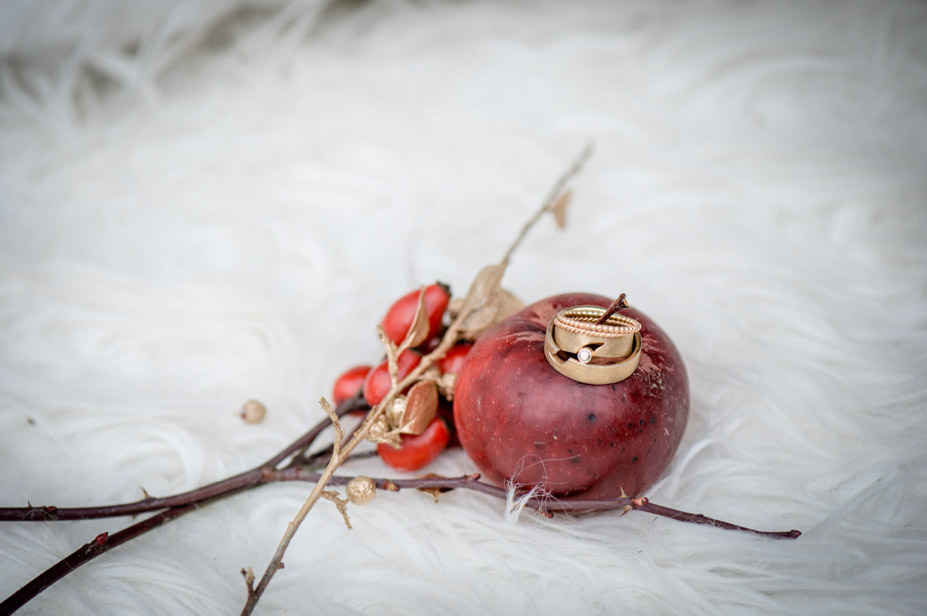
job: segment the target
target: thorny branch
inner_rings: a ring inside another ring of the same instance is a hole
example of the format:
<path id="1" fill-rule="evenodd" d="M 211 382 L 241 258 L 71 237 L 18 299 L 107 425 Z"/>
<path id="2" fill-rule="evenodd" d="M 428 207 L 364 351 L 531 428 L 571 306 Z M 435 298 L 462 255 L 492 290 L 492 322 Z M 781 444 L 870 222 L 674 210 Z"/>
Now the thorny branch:
<path id="1" fill-rule="evenodd" d="M 102 533 L 42 573 L 0 604 L 0 615 L 12 613 L 69 572 L 113 548 L 213 501 L 271 482 L 308 481 L 315 484 L 308 498 L 290 523 L 257 586 L 251 567 L 243 570 L 248 598 L 241 614 L 250 614 L 276 572 L 283 567 L 283 555 L 300 525 L 320 497 L 334 502 L 350 529 L 345 499 L 326 486 L 346 486 L 354 477 L 333 474 L 348 460 L 365 455 L 352 453 L 401 392 L 424 377 L 428 370 L 459 340 L 487 325 L 497 312 L 501 278 L 513 254 L 533 226 L 546 214 L 551 213 L 561 225 L 569 196 L 566 185 L 581 169 L 593 151 L 588 145 L 574 163 L 555 184 L 539 209 L 524 226 L 499 263 L 481 271 L 437 347 L 423 357 L 417 367 L 401 380 L 396 377 L 395 357 L 401 350 L 418 344 L 415 324 L 398 349 L 384 340 L 391 367 L 392 386 L 382 401 L 371 409 L 359 395 L 334 408 L 323 399 L 321 403 L 328 417 L 268 460 L 250 470 L 194 490 L 163 498 L 149 497 L 125 504 L 78 508 L 38 507 L 0 508 L 0 521 L 61 521 L 123 516 L 158 511 L 154 515 L 113 534 Z M 650 503 L 646 497 L 627 497 L 599 500 L 570 498 L 556 499 L 542 493 L 516 494 L 524 506 L 550 518 L 555 513 L 585 513 L 604 510 L 641 511 L 677 520 L 776 538 L 798 538 L 800 531 L 760 531 Z M 481 481 L 478 473 L 452 478 L 430 476 L 413 479 L 372 479 L 376 488 L 387 491 L 410 489 L 424 490 L 435 494 L 456 489 L 471 490 L 506 500 L 510 491 Z M 366 418 L 345 437 L 339 418 L 353 410 L 368 410 Z M 329 446 L 311 455 L 306 452 L 328 426 L 334 427 L 335 437 Z M 623 305 L 620 296 L 609 310 L 614 311 Z M 418 320 L 422 317 L 423 304 L 420 296 Z M 312 464 L 326 464 L 320 473 Z"/>
<path id="2" fill-rule="evenodd" d="M 0 604 L 0 614 L 12 613 L 45 589 L 75 569 L 100 555 L 165 523 L 214 501 L 267 483 L 293 481 L 319 482 L 322 474 L 303 465 L 291 463 L 280 469 L 259 468 L 198 489 L 163 499 L 148 499 L 139 502 L 151 507 L 154 502 L 180 503 L 112 535 L 102 533 L 42 573 Z M 795 539 L 801 535 L 800 531 L 761 531 L 654 504 L 644 497 L 623 497 L 612 499 L 553 499 L 543 494 L 534 494 L 525 499 L 524 506 L 548 517 L 556 513 L 571 513 L 576 514 L 612 510 L 636 510 L 681 521 L 746 532 L 773 538 Z M 456 489 L 471 490 L 506 501 L 508 494 L 506 489 L 481 481 L 479 473 L 456 477 L 426 477 L 406 479 L 374 478 L 373 482 L 378 489 L 391 492 L 412 489 L 444 492 Z M 56 517 L 13 517 L 6 514 L 15 511 L 21 513 L 30 508 L 2 509 L 3 519 L 58 521 L 90 519 L 121 516 L 124 507 L 135 504 L 55 510 L 61 514 Z M 329 478 L 328 485 L 345 486 L 356 477 L 339 475 Z M 260 470 L 260 479 L 240 486 L 240 479 Z M 254 576 L 245 571 L 246 587 L 253 591 Z M 338 494 L 327 490 L 323 496 L 336 500 Z M 340 500 L 339 510 L 347 521 L 344 501 Z M 286 451 L 305 441 L 302 437 L 282 451 Z M 338 408 L 339 415 L 349 410 L 351 406 Z M 31 508 L 40 512 L 48 508 Z"/>
<path id="3" fill-rule="evenodd" d="M 186 505 L 170 508 L 141 522 L 132 525 L 112 535 L 105 532 L 100 534 L 36 577 L 0 604 L 0 615 L 11 614 L 51 585 L 81 565 L 114 548 L 197 508 L 197 502 Z"/>
<path id="4" fill-rule="evenodd" d="M 512 255 L 532 227 L 547 213 L 554 213 L 560 222 L 567 198 L 564 190 L 567 184 L 580 170 L 591 154 L 591 147 L 587 146 L 576 161 L 556 183 L 538 211 L 523 227 L 498 266 L 493 266 L 475 281 L 464 308 L 457 315 L 437 347 L 424 357 L 417 367 L 399 383 L 395 377 L 395 358 L 398 350 L 387 345 L 387 356 L 391 359 L 392 387 L 380 403 L 370 410 L 362 424 L 344 439 L 337 419 L 323 401 L 323 407 L 329 415 L 337 433 L 330 450 L 314 455 L 329 458 L 325 471 L 315 478 L 316 485 L 294 519 L 290 522 L 273 558 L 256 586 L 251 575 L 247 585 L 248 598 L 242 614 L 250 614 L 275 573 L 282 567 L 282 558 L 289 543 L 301 523 L 325 490 L 336 469 L 343 464 L 400 392 L 421 378 L 425 371 L 444 355 L 448 349 L 468 332 L 477 329 L 471 318 L 475 312 L 493 313 L 499 306 L 486 300 L 497 291 L 502 274 Z M 265 463 L 251 470 L 193 491 L 164 498 L 146 498 L 136 502 L 104 507 L 63 509 L 52 506 L 0 509 L 0 520 L 31 521 L 67 520 L 130 515 L 168 508 L 163 513 L 128 528 L 139 534 L 155 527 L 151 520 L 162 519 L 166 521 L 187 512 L 189 505 L 228 495 L 267 482 L 283 461 L 292 458 L 291 466 L 307 460 L 306 453 L 310 445 L 327 426 L 329 422 L 322 422 Z M 30 583 L 25 590 L 27 601 L 55 580 L 47 576 L 50 571 L 37 577 L 38 585 Z M 87 560 L 119 544 L 109 542 L 104 548 L 81 552 Z M 412 329 L 400 348 L 412 345 Z M 351 409 L 339 409 L 339 416 Z M 22 589 L 16 596 L 24 597 Z M 78 566 L 69 561 L 69 567 Z"/>
<path id="5" fill-rule="evenodd" d="M 267 477 L 267 473 L 295 454 L 294 462 L 301 461 L 301 452 L 310 447 L 322 432 L 332 424 L 329 418 L 319 422 L 315 426 L 265 462 L 249 470 L 199 488 L 168 497 L 158 498 L 149 497 L 129 503 L 98 507 L 72 508 L 61 508 L 54 506 L 32 506 L 16 508 L 0 508 L 0 521 L 50 521 L 81 520 L 139 514 L 207 500 L 219 496 L 223 496 L 264 483 Z M 369 408 L 361 397 L 357 396 L 342 403 L 335 411 L 339 417 L 351 412 Z"/>
<path id="6" fill-rule="evenodd" d="M 142 500 L 118 505 L 78 508 L 61 508 L 53 506 L 16 508 L 0 508 L 0 521 L 50 521 L 81 520 L 128 515 L 164 510 L 157 514 L 111 535 L 102 533 L 36 577 L 0 604 L 0 615 L 11 614 L 55 582 L 86 562 L 169 521 L 188 513 L 211 501 L 272 481 L 280 481 L 274 475 L 281 463 L 292 457 L 292 462 L 283 468 L 297 468 L 305 452 L 331 423 L 331 418 L 322 421 L 265 462 L 250 470 L 194 490 L 163 498 L 153 498 L 149 496 Z M 338 418 L 352 411 L 369 408 L 359 395 L 343 402 L 334 412 Z"/>

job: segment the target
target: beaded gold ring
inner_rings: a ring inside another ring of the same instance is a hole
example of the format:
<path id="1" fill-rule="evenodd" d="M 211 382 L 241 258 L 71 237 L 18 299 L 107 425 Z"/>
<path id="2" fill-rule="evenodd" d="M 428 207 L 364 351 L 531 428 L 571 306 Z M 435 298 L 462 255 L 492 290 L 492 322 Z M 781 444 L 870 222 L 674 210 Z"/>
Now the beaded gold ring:
<path id="1" fill-rule="evenodd" d="M 618 382 L 629 377 L 638 366 L 641 347 L 640 323 L 633 319 L 616 313 L 611 315 L 602 324 L 597 323 L 605 313 L 605 309 L 597 306 L 577 306 L 561 311 L 549 321 L 545 342 L 545 355 L 549 363 L 560 373 L 576 381 L 589 384 L 608 384 Z"/>

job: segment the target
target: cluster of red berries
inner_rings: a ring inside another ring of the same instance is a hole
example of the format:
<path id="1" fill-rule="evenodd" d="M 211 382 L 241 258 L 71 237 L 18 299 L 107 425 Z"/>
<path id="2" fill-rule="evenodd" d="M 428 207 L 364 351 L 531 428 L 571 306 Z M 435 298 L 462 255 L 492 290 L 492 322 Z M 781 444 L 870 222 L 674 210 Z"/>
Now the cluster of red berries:
<path id="1" fill-rule="evenodd" d="M 378 444 L 377 451 L 382 460 L 392 468 L 408 471 L 418 470 L 432 462 L 448 445 L 454 436 L 453 411 L 449 399 L 441 397 L 439 401 L 438 413 L 424 431 L 417 435 L 403 434 L 399 449 L 384 443 Z M 336 405 L 360 394 L 371 407 L 379 403 L 392 387 L 387 362 L 385 358 L 378 366 L 358 365 L 343 372 L 334 382 L 331 401 Z M 424 293 L 424 305 L 429 324 L 428 336 L 417 348 L 404 350 L 397 358 L 398 380 L 402 380 L 419 365 L 423 352 L 435 344 L 443 331 L 443 318 L 450 300 L 450 292 L 446 285 L 438 283 L 426 287 Z M 381 323 L 384 332 L 389 340 L 398 345 L 404 340 L 412 325 L 417 311 L 420 291 L 415 290 L 398 299 L 387 311 Z M 454 375 L 458 374 L 472 345 L 467 342 L 458 342 L 436 365 L 442 375 Z"/>

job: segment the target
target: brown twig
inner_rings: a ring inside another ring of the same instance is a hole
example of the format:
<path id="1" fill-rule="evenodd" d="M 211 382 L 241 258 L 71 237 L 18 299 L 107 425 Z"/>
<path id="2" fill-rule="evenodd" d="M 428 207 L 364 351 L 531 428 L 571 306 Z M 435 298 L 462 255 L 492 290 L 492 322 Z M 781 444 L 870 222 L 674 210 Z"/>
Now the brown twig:
<path id="1" fill-rule="evenodd" d="M 774 538 L 795 539 L 801 536 L 801 532 L 794 529 L 787 531 L 760 531 L 707 517 L 701 514 L 693 514 L 650 503 L 646 496 L 635 500 L 641 501 L 634 508 L 641 511 L 665 517 L 679 521 L 712 526 L 718 528 L 745 532 Z"/>
<path id="2" fill-rule="evenodd" d="M 0 614 L 12 613 L 52 584 L 73 570 L 111 549 L 207 503 L 265 483 L 295 481 L 318 482 L 323 474 L 300 466 L 288 466 L 283 469 L 264 470 L 261 481 L 236 488 L 227 483 L 227 490 L 214 496 L 170 508 L 112 535 L 101 534 L 39 575 L 0 604 Z M 611 510 L 636 510 L 680 521 L 712 526 L 721 529 L 739 531 L 774 538 L 795 539 L 802 534 L 798 531 L 761 531 L 651 503 L 646 497 L 622 497 L 611 499 L 556 499 L 544 494 L 528 496 L 524 506 L 548 517 L 555 513 L 581 514 Z M 455 477 L 430 477 L 395 479 L 387 478 L 373 478 L 374 483 L 378 489 L 393 492 L 414 489 L 437 489 L 443 491 L 462 489 L 474 491 L 504 500 L 509 496 L 506 489 L 480 481 L 479 473 Z M 345 486 L 356 477 L 335 475 L 329 478 L 328 485 Z M 86 519 L 104 517 L 96 514 L 112 510 L 113 507 L 86 508 L 92 514 L 87 517 L 66 519 Z M 248 589 L 253 592 L 253 577 Z M 332 495 L 327 492 L 323 496 L 331 499 Z M 191 491 L 186 495 L 196 495 L 197 491 Z"/>
<path id="3" fill-rule="evenodd" d="M 93 540 L 82 546 L 37 576 L 6 599 L 0 605 L 0 615 L 12 614 L 48 587 L 81 565 L 114 548 L 197 508 L 198 503 L 192 503 L 184 506 L 171 508 L 130 526 L 112 535 L 104 532 L 96 536 Z"/>
<path id="4" fill-rule="evenodd" d="M 325 429 L 331 425 L 330 420 L 326 418 L 265 462 L 249 470 L 199 488 L 171 496 L 158 498 L 148 497 L 138 501 L 121 504 L 96 507 L 72 508 L 61 508 L 54 506 L 33 506 L 14 508 L 0 508 L 0 521 L 52 521 L 81 520 L 131 515 L 184 505 L 226 495 L 265 483 L 267 472 L 277 467 L 291 456 L 309 447 Z M 362 398 L 357 396 L 343 402 L 335 411 L 339 416 L 368 407 Z"/>
<path id="5" fill-rule="evenodd" d="M 542 493 L 526 498 L 525 506 L 542 514 L 563 513 L 581 514 L 620 509 L 635 510 L 679 521 L 711 526 L 722 529 L 745 532 L 773 538 L 796 539 L 802 534 L 799 530 L 781 531 L 762 531 L 710 518 L 701 514 L 694 514 L 654 504 L 645 497 L 620 497 L 609 499 L 554 498 Z M 455 477 L 428 477 L 404 479 L 373 478 L 378 489 L 397 492 L 403 489 L 439 489 L 444 490 L 463 489 L 475 491 L 505 500 L 509 494 L 506 489 L 480 481 L 479 473 Z M 296 467 L 274 471 L 271 476 L 273 481 L 315 481 L 319 474 Z M 347 476 L 333 476 L 329 481 L 329 485 L 346 485 L 355 477 Z M 516 497 L 525 495 L 516 492 Z"/>
<path id="6" fill-rule="evenodd" d="M 96 519 L 132 515 L 176 507 L 231 494 L 263 483 L 264 474 L 273 467 L 262 465 L 253 469 L 197 489 L 161 498 L 150 497 L 134 502 L 114 505 L 74 508 L 63 508 L 55 506 L 34 506 L 18 508 L 0 508 L 0 521 L 29 522 L 66 521 Z"/>
<path id="7" fill-rule="evenodd" d="M 366 407 L 359 395 L 333 410 L 323 399 L 323 405 L 329 417 L 264 463 L 248 471 L 198 489 L 165 498 L 147 498 L 131 503 L 100 507 L 66 509 L 53 507 L 0 508 L 0 521 L 43 521 L 84 519 L 128 515 L 164 510 L 109 537 L 105 532 L 38 576 L 0 605 L 0 614 L 10 613 L 75 568 L 116 546 L 206 503 L 268 482 L 302 480 L 315 482 L 315 486 L 284 534 L 256 588 L 251 567 L 244 571 L 248 598 L 241 614 L 250 615 L 277 570 L 283 567 L 283 556 L 293 536 L 318 499 L 323 497 L 335 502 L 349 527 L 346 505 L 349 501 L 326 489 L 327 485 L 346 485 L 353 477 L 334 476 L 334 472 L 346 461 L 355 456 L 352 451 L 363 440 L 399 393 L 417 381 L 466 331 L 469 318 L 486 304 L 485 298 L 476 297 L 481 301 L 463 302 L 471 308 L 459 311 L 436 348 L 424 356 L 416 368 L 400 382 L 395 376 L 395 356 L 408 346 L 414 346 L 412 332 L 398 349 L 385 342 L 391 367 L 392 387 L 383 400 L 367 413 L 366 419 L 345 438 L 338 419 L 346 413 Z M 525 506 L 550 517 L 555 512 L 584 513 L 611 509 L 638 510 L 677 520 L 780 538 L 798 538 L 799 531 L 774 532 L 760 531 L 653 504 L 644 497 L 597 500 L 555 499 L 548 494 L 521 494 Z M 543 215 L 563 207 L 565 186 L 580 170 L 591 154 L 591 146 L 587 146 L 575 162 L 554 185 L 541 207 L 523 227 L 499 264 L 478 285 L 479 275 L 471 290 L 471 296 L 482 286 L 497 287 L 511 257 L 529 231 Z M 479 481 L 479 474 L 454 478 L 376 479 L 375 486 L 384 490 L 417 489 L 439 490 L 469 489 L 507 500 L 508 490 Z M 337 434 L 331 446 L 310 456 L 306 452 L 322 431 L 331 425 Z M 601 321 L 627 305 L 623 293 L 606 312 Z M 302 466 L 309 461 L 324 461 L 327 465 L 321 473 Z M 420 295 L 419 312 L 423 312 L 423 301 Z M 289 458 L 287 466 L 279 468 Z"/>
<path id="8" fill-rule="evenodd" d="M 208 502 L 275 480 L 273 474 L 279 465 L 295 454 L 301 455 L 332 422 L 326 418 L 262 464 L 248 471 L 188 492 L 162 498 L 149 497 L 132 503 L 96 507 L 74 508 L 59 508 L 54 506 L 15 508 L 0 508 L 0 521 L 55 521 L 95 519 L 165 510 L 112 535 L 101 534 L 36 577 L 0 604 L 0 615 L 10 614 L 71 571 L 107 551 L 184 514 Z M 335 412 L 339 416 L 368 407 L 359 395 L 340 404 Z"/>
<path id="9" fill-rule="evenodd" d="M 247 588 L 247 599 L 242 611 L 242 616 L 246 616 L 252 613 L 255 606 L 277 571 L 283 568 L 283 557 L 289 544 L 303 521 L 325 491 L 329 479 L 351 453 L 365 438 L 371 427 L 383 414 L 398 394 L 418 379 L 424 371 L 445 354 L 451 344 L 445 344 L 450 337 L 446 337 L 436 349 L 422 358 L 417 367 L 411 371 L 409 375 L 400 382 L 394 383 L 386 395 L 368 414 L 361 426 L 345 443 L 341 440 L 343 436 L 339 425 L 334 423 L 338 436 L 335 440 L 331 457 L 325 470 L 320 474 L 314 487 L 296 515 L 289 523 L 271 559 L 256 586 Z M 323 399 L 323 407 L 327 404 Z"/>

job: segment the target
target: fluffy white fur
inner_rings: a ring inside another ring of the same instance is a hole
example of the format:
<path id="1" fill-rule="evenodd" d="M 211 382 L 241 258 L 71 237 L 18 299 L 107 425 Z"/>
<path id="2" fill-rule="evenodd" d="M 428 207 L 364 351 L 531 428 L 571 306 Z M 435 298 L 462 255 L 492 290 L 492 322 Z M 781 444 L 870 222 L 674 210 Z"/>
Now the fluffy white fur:
<path id="1" fill-rule="evenodd" d="M 184 3 L 77 1 L 0 3 L 0 499 L 4 505 L 112 503 L 189 489 L 257 464 L 323 416 L 316 403 L 342 368 L 379 356 L 373 328 L 388 303 L 412 287 L 441 278 L 461 292 L 479 267 L 497 259 L 553 182 L 589 139 L 597 151 L 578 182 L 567 230 L 546 221 L 529 237 L 506 276 L 506 286 L 528 301 L 565 291 L 625 292 L 673 336 L 688 363 L 692 416 L 674 465 L 649 495 L 655 502 L 766 529 L 802 529 L 798 542 L 774 541 L 635 514 L 544 519 L 473 493 L 380 495 L 370 506 L 351 508 L 354 531 L 347 531 L 334 507 L 322 502 L 300 530 L 260 607 L 260 613 L 397 614 L 685 614 L 924 613 L 927 609 L 927 432 L 925 283 L 927 268 L 927 8 L 916 2 L 583 2 Z M 212 505 L 95 560 L 43 593 L 23 613 L 114 614 L 237 614 L 245 596 L 241 567 L 263 568 L 309 486 L 277 484 Z M 101 531 L 115 531 L 131 522 L 118 519 L 76 523 L 0 525 L 0 593 L 4 596 Z M 236 410 L 252 396 L 267 403 L 267 422 L 245 426 Z M 430 470 L 447 475 L 473 471 L 462 451 L 443 456 Z M 376 460 L 351 470 L 384 474 Z"/>

